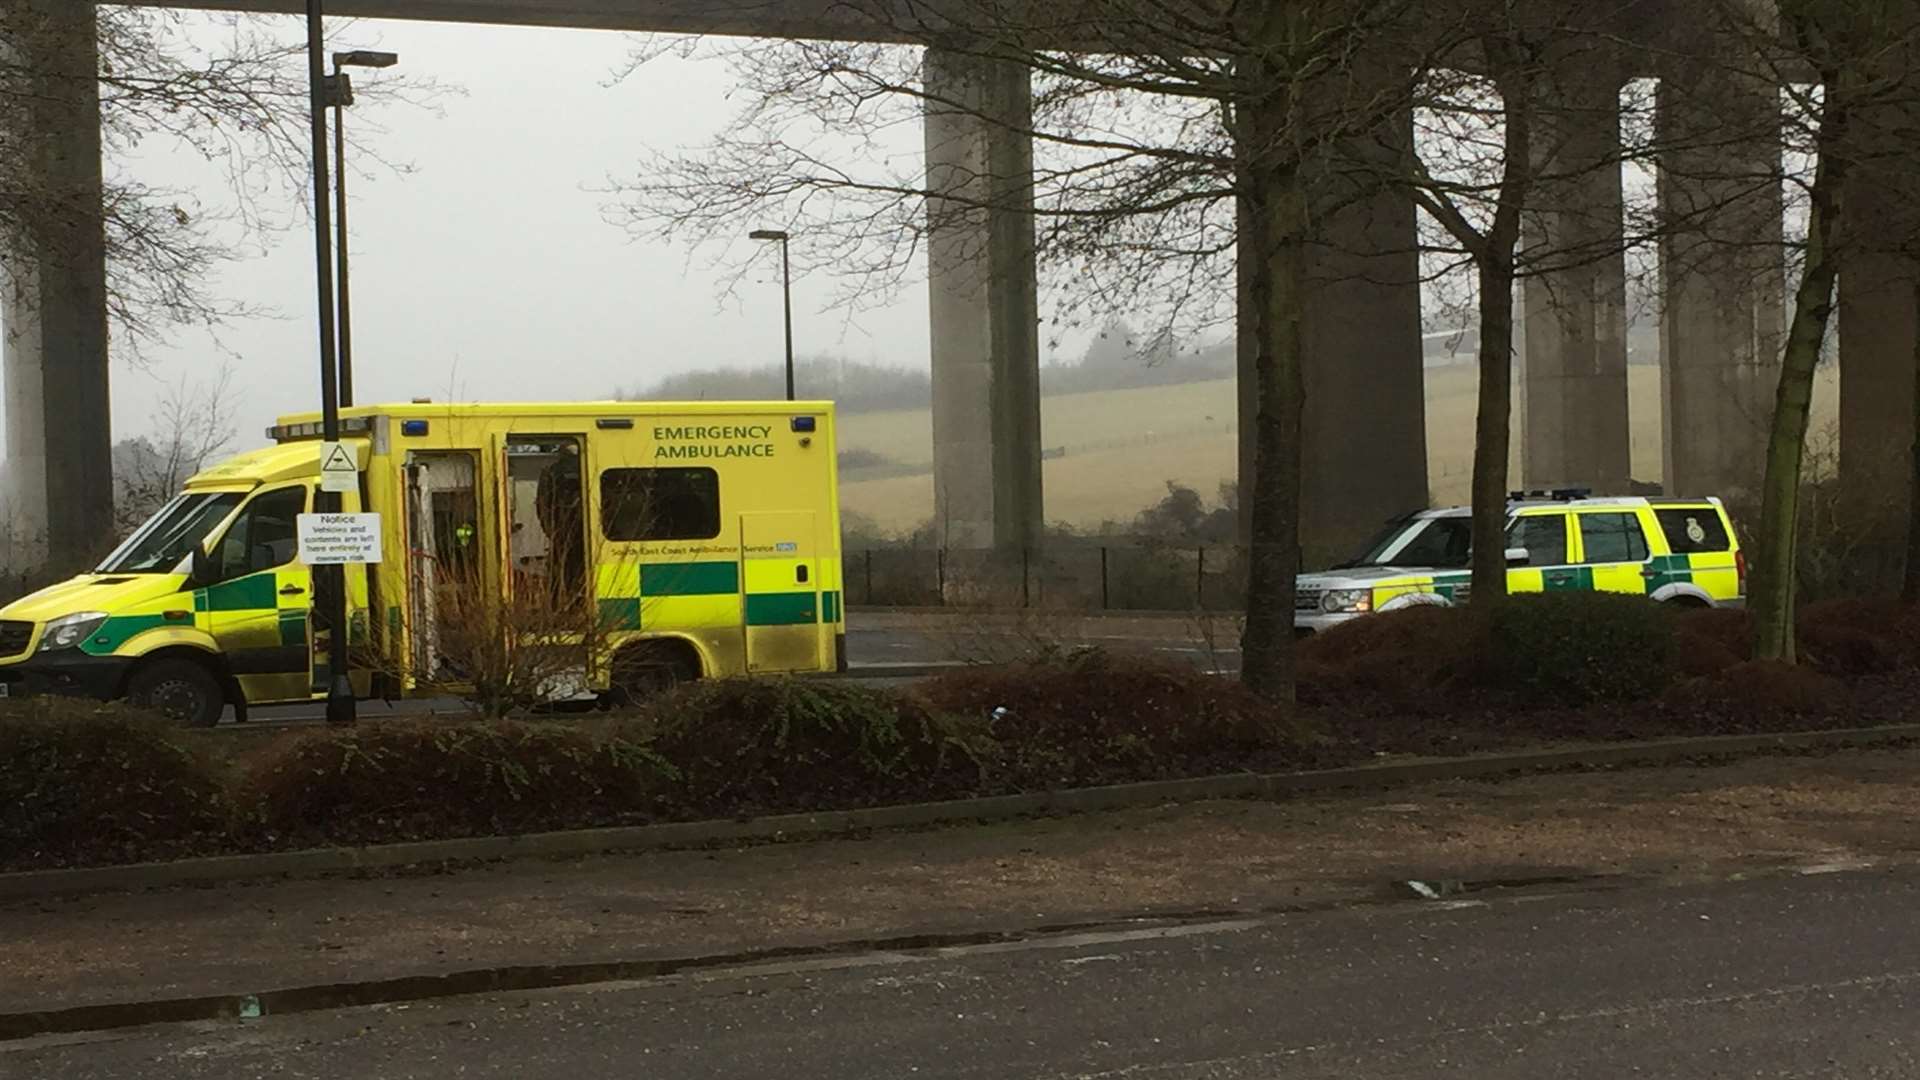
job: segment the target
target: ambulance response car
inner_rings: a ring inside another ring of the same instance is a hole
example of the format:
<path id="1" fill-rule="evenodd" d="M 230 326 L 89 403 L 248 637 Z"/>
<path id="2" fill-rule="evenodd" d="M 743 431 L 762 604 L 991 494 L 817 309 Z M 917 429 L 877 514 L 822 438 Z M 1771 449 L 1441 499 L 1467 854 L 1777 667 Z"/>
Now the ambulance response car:
<path id="1" fill-rule="evenodd" d="M 356 694 L 454 693 L 487 658 L 475 652 L 475 638 L 534 633 L 512 616 L 536 609 L 591 611 L 592 627 L 543 626 L 541 647 L 577 645 L 578 665 L 544 693 L 576 700 L 640 692 L 664 680 L 757 673 L 830 672 L 845 663 L 833 408 L 826 402 L 478 404 L 417 403 L 345 409 L 340 444 L 353 455 L 359 490 L 342 494 L 343 511 L 379 514 L 378 563 L 346 566 Z M 134 700 L 196 725 L 214 724 L 224 708 L 321 699 L 328 684 L 326 633 L 315 634 L 313 575 L 299 551 L 299 517 L 313 511 L 321 474 L 319 417 L 283 417 L 268 433 L 274 444 L 207 468 L 95 569 L 0 609 L 0 694 L 60 692 Z"/>
<path id="2" fill-rule="evenodd" d="M 1591 497 L 1582 492 L 1516 494 L 1507 509 L 1508 590 L 1514 593 L 1571 590 L 1594 590 L 1644 595 L 1656 601 L 1697 606 L 1737 606 L 1744 603 L 1746 568 L 1732 525 L 1719 498 Z M 1295 632 L 1312 633 L 1365 614 L 1417 605 L 1454 605 L 1466 602 L 1470 580 L 1471 513 L 1465 507 L 1411 513 L 1389 524 L 1359 558 L 1323 573 L 1302 575 L 1297 582 Z"/>

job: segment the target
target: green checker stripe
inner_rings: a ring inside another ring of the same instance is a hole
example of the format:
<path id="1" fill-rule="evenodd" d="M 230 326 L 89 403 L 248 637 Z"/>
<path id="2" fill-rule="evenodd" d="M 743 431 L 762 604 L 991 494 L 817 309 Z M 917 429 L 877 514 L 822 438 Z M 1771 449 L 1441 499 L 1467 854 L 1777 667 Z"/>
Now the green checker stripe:
<path id="1" fill-rule="evenodd" d="M 1471 573 L 1435 574 L 1433 580 L 1433 591 L 1451 603 L 1459 603 L 1470 590 Z"/>
<path id="2" fill-rule="evenodd" d="M 1655 556 L 1650 562 L 1649 569 L 1652 575 L 1648 579 L 1647 588 L 1650 593 L 1671 584 L 1689 583 L 1694 581 L 1688 555 L 1669 555 L 1667 556 Z"/>
<path id="3" fill-rule="evenodd" d="M 285 609 L 280 612 L 278 621 L 280 641 L 282 646 L 302 646 L 306 644 L 307 616 L 305 610 Z"/>
<path id="4" fill-rule="evenodd" d="M 740 591 L 740 569 L 737 562 L 709 562 L 663 563 L 643 564 L 640 569 L 640 593 L 648 597 L 734 594 Z"/>
<path id="5" fill-rule="evenodd" d="M 1592 567 L 1587 566 L 1550 567 L 1543 572 L 1543 591 L 1549 592 L 1566 591 L 1592 591 L 1594 587 Z"/>
<path id="6" fill-rule="evenodd" d="M 816 617 L 815 594 L 811 592 L 799 593 L 750 594 L 746 598 L 746 623 L 750 626 L 775 626 L 811 624 L 821 620 Z M 821 608 L 825 609 L 838 606 L 837 594 L 823 594 Z"/>
<path id="7" fill-rule="evenodd" d="M 98 630 L 79 645 L 80 650 L 90 655 L 103 656 L 112 654 L 133 637 L 148 630 L 172 623 L 179 625 L 192 625 L 181 620 L 169 620 L 162 614 L 115 616 L 106 620 Z"/>
<path id="8" fill-rule="evenodd" d="M 622 630 L 638 630 L 641 625 L 641 601 L 637 598 L 601 599 L 598 604 L 599 618 L 602 629 L 607 631 Z"/>
<path id="9" fill-rule="evenodd" d="M 822 594 L 822 614 L 821 621 L 825 623 L 838 623 L 842 617 L 840 592 L 830 591 Z"/>
<path id="10" fill-rule="evenodd" d="M 195 607 L 197 611 L 242 611 L 278 608 L 276 575 L 272 572 L 263 572 L 210 586 L 195 593 Z"/>

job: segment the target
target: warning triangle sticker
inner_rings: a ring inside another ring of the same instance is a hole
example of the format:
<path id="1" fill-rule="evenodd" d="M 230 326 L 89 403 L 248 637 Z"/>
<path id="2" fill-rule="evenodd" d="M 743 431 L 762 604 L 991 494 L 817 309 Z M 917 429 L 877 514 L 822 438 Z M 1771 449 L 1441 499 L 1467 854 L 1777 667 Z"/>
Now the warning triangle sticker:
<path id="1" fill-rule="evenodd" d="M 344 446 L 335 443 L 329 449 L 322 463 L 321 470 L 325 472 L 357 472 L 357 466 L 353 455 L 346 450 Z"/>

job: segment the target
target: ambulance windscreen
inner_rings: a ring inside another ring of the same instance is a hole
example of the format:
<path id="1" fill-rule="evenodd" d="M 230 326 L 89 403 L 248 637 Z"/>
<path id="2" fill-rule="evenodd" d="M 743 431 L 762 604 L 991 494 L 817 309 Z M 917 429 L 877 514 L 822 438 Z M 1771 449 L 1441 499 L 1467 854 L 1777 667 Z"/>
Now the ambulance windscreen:
<path id="1" fill-rule="evenodd" d="M 238 491 L 212 493 L 187 493 L 176 497 L 137 530 L 96 568 L 99 573 L 168 573 L 176 571 L 194 548 L 221 522 L 227 518 L 243 497 Z"/>

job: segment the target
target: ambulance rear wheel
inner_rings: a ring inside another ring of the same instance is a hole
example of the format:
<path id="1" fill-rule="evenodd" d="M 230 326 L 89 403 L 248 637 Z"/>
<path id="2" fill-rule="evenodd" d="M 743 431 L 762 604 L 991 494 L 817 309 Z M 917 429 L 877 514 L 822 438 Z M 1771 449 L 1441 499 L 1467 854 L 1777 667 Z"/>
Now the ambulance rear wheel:
<path id="1" fill-rule="evenodd" d="M 701 670 L 698 655 L 684 642 L 663 640 L 636 644 L 624 649 L 614 657 L 607 703 L 613 708 L 634 705 L 670 690 L 680 683 L 698 680 Z"/>
<path id="2" fill-rule="evenodd" d="M 143 665 L 135 670 L 128 683 L 127 698 L 134 705 L 152 710 L 175 722 L 192 727 L 214 727 L 226 705 L 220 682 L 202 665 L 183 659 L 161 659 Z"/>

